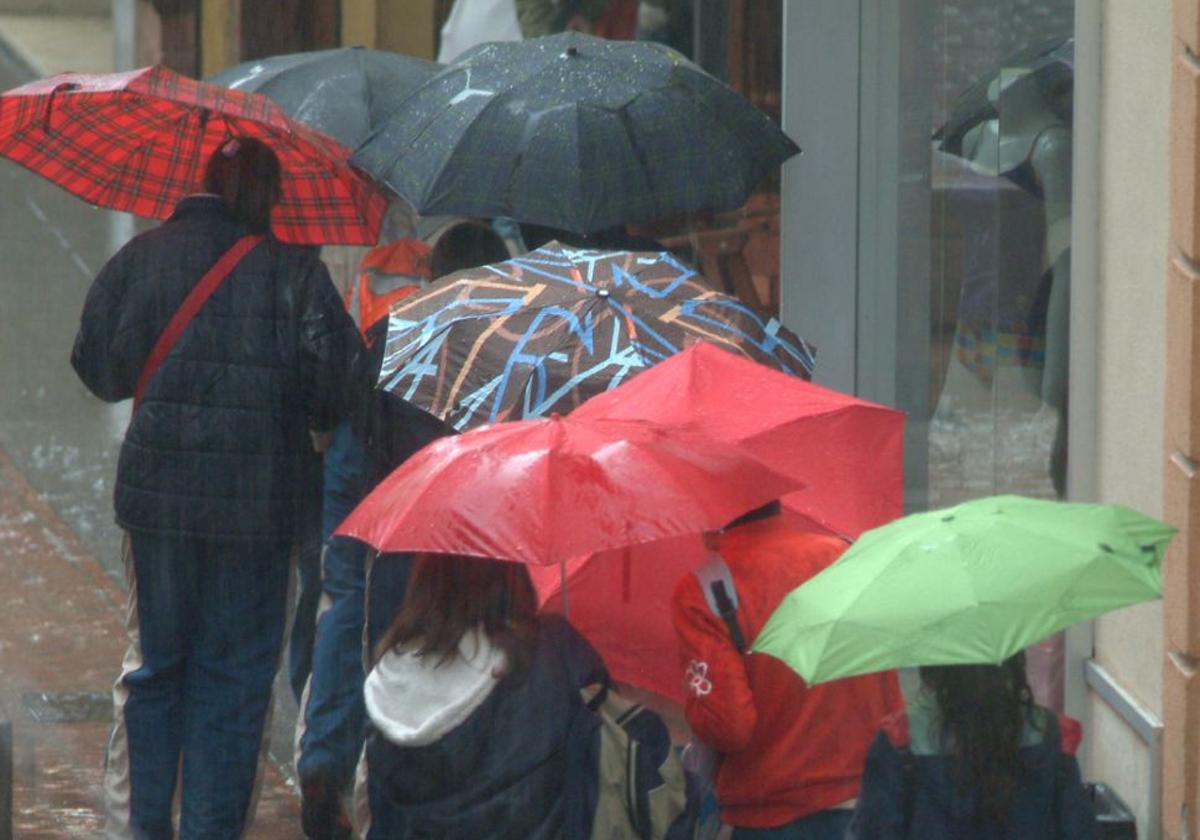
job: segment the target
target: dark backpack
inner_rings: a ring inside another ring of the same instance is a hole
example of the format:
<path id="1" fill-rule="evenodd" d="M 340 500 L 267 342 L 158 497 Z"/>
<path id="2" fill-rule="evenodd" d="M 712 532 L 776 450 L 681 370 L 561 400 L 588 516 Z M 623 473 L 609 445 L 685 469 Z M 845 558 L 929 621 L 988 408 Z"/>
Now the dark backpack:
<path id="1" fill-rule="evenodd" d="M 604 680 L 580 688 L 581 703 L 567 741 L 568 784 L 564 801 L 565 837 L 598 840 L 637 838 L 644 840 L 681 840 L 692 835 L 687 779 L 665 725 L 656 713 L 615 693 Z"/>

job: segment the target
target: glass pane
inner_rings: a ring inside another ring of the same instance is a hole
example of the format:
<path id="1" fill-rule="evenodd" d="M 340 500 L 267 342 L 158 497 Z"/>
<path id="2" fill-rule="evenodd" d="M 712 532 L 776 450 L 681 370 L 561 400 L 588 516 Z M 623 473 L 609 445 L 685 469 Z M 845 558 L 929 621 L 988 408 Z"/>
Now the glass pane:
<path id="1" fill-rule="evenodd" d="M 902 299 L 897 307 L 898 369 L 928 370 L 928 405 L 910 391 L 920 379 L 897 374 L 897 404 L 915 406 L 915 425 L 928 418 L 927 433 L 908 443 L 919 448 L 909 459 L 910 500 L 936 508 L 999 492 L 1055 499 L 1065 492 L 1069 275 L 1073 1 L 1060 0 L 914 0 L 901 4 L 896 30 L 900 36 L 897 117 L 898 156 L 897 283 Z M 1061 645 L 1053 640 L 1030 652 L 1029 670 L 1040 700 L 1056 707 L 1061 703 Z M 923 323 L 905 315 L 904 292 L 923 296 L 928 273 L 928 341 L 904 339 L 905 331 L 924 330 Z M 929 207 L 928 225 L 903 213 L 919 205 L 922 191 Z M 923 161 L 928 176 L 915 195 L 905 195 L 922 176 Z M 882 111 L 890 105 L 885 91 L 877 107 Z M 886 132 L 889 121 L 881 115 L 877 122 Z M 864 53 L 864 68 L 877 59 Z"/>

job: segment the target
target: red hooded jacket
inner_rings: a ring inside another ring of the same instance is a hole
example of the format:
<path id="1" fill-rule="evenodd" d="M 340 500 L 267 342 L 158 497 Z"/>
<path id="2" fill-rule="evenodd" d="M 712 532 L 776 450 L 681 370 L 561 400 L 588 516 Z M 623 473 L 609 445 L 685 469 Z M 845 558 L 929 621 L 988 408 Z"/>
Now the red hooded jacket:
<path id="1" fill-rule="evenodd" d="M 867 751 L 882 719 L 905 708 L 895 672 L 851 678 L 810 687 L 788 666 L 768 654 L 739 654 L 723 621 L 709 607 L 695 575 L 682 578 L 674 593 L 673 611 L 687 687 L 686 716 L 695 736 L 721 753 L 716 786 L 723 822 L 740 827 L 777 827 L 855 798 Z M 746 641 L 751 643 L 786 594 L 833 562 L 847 546 L 838 538 L 794 530 L 777 515 L 729 530 L 720 539 L 718 551 L 729 567 L 739 602 L 737 619 Z"/>

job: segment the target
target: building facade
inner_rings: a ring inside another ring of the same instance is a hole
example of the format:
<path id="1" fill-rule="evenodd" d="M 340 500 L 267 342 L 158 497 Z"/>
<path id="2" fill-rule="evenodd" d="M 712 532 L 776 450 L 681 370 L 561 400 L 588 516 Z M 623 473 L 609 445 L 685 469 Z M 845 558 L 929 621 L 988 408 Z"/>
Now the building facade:
<path id="1" fill-rule="evenodd" d="M 1181 528 L 1169 555 L 1164 602 L 1118 612 L 1030 653 L 1040 693 L 1085 723 L 1084 775 L 1109 783 L 1137 814 L 1141 837 L 1200 838 L 1200 504 L 1196 462 L 1200 457 L 1200 385 L 1197 381 L 1200 263 L 1200 0 L 769 0 L 782 11 L 781 73 L 751 95 L 782 114 L 783 125 L 805 151 L 783 171 L 778 302 L 784 321 L 818 346 L 818 381 L 907 410 L 906 464 L 909 508 L 921 509 L 997 492 L 1126 504 Z M 288 0 L 285 6 L 234 0 L 114 0 L 114 9 L 136 22 L 136 64 L 159 60 L 201 76 L 262 54 L 358 43 L 432 58 L 445 0 Z M 711 22 L 740 33 L 753 7 L 697 0 L 697 50 L 716 50 L 724 67 L 756 67 L 729 38 L 712 38 Z"/>

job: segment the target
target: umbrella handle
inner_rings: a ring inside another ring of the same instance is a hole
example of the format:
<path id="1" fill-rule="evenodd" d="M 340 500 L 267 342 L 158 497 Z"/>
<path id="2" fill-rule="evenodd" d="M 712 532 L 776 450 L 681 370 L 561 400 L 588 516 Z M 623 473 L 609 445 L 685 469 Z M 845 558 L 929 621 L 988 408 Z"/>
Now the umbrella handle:
<path id="1" fill-rule="evenodd" d="M 52 89 L 47 97 L 45 113 L 43 119 L 43 131 L 46 133 L 52 133 L 51 120 L 55 98 L 60 91 L 72 91 L 81 87 L 77 83 L 69 82 L 63 82 Z"/>

